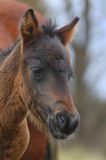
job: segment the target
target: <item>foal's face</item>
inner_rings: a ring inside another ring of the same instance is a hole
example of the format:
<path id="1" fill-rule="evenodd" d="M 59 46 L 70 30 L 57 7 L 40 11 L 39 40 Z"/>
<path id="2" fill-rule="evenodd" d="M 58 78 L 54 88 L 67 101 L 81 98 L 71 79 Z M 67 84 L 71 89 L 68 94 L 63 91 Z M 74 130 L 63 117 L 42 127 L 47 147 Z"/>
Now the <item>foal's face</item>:
<path id="1" fill-rule="evenodd" d="M 33 10 L 29 10 L 26 14 L 24 18 L 24 23 L 22 23 L 22 32 L 23 40 L 24 46 L 23 44 L 24 64 L 24 78 L 27 83 L 28 88 L 30 88 L 29 91 L 32 95 L 31 102 L 29 106 L 28 106 L 34 117 L 36 119 L 48 129 L 55 138 L 62 139 L 66 138 L 74 132 L 77 128 L 79 124 L 79 116 L 76 110 L 71 97 L 68 84 L 70 79 L 72 75 L 72 70 L 70 64 L 69 57 L 66 49 L 66 45 L 72 35 L 73 28 L 76 23 L 78 20 L 72 22 L 74 25 L 70 24 L 70 29 L 64 31 L 65 28 L 61 29 L 57 31 L 53 32 L 50 27 L 39 28 L 38 23 L 36 19 L 33 14 Z M 25 25 L 25 20 L 31 23 L 26 23 L 27 27 Z"/>

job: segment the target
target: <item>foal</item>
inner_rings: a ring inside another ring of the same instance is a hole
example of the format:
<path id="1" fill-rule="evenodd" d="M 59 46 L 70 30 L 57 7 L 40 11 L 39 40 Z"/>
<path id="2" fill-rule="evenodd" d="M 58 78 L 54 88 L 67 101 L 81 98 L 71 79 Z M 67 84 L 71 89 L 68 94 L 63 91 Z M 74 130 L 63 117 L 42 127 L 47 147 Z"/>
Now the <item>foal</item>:
<path id="1" fill-rule="evenodd" d="M 72 38 L 75 27 L 79 19 L 77 16 L 70 24 L 65 26 L 58 30 L 56 30 L 55 25 L 52 25 L 49 21 L 46 25 L 40 26 L 36 17 L 32 9 L 29 9 L 25 14 L 22 20 L 20 28 L 21 38 L 15 45 L 7 55 L 5 52 L 1 54 L 0 61 L 0 160 L 19 160 L 24 153 L 28 145 L 30 137 L 27 124 L 27 117 L 30 117 L 31 121 L 38 127 L 38 129 L 50 134 L 57 139 L 64 139 L 69 137 L 78 128 L 79 122 L 79 116 L 73 103 L 73 101 L 68 88 L 68 82 L 72 74 L 72 70 L 70 66 L 69 55 L 67 51 L 66 46 Z"/>

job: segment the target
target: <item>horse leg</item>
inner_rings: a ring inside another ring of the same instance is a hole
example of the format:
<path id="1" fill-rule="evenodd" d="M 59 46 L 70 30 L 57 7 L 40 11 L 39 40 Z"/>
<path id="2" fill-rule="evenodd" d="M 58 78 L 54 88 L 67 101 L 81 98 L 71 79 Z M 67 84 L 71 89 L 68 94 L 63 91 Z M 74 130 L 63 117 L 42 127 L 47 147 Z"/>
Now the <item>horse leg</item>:
<path id="1" fill-rule="evenodd" d="M 46 149 L 46 153 L 45 160 L 57 160 L 57 147 L 56 143 L 51 143 L 50 139 L 49 138 Z"/>

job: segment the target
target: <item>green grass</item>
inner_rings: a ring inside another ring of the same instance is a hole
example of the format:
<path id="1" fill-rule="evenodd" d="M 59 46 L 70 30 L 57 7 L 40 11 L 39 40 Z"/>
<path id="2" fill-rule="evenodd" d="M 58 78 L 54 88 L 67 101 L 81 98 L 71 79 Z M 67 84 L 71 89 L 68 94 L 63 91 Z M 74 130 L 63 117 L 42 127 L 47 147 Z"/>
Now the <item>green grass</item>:
<path id="1" fill-rule="evenodd" d="M 60 149 L 59 151 L 59 155 L 58 159 L 61 160 L 106 160 L 106 158 L 101 154 L 97 152 L 92 150 L 90 151 L 89 151 L 85 148 L 80 146 L 80 147 L 75 148 L 74 146 L 74 148 L 70 147 L 72 148 L 65 150 L 67 149 L 63 150 L 65 149 Z"/>

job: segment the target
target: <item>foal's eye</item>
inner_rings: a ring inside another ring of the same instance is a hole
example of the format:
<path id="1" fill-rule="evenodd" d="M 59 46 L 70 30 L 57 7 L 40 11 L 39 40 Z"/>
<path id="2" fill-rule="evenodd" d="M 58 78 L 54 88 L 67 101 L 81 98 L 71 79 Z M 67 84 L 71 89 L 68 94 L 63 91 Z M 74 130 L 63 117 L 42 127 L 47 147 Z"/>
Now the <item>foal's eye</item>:
<path id="1" fill-rule="evenodd" d="M 42 74 L 42 69 L 41 68 L 37 68 L 33 70 L 33 73 L 36 78 L 41 78 Z"/>

